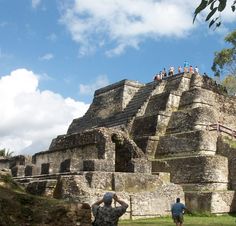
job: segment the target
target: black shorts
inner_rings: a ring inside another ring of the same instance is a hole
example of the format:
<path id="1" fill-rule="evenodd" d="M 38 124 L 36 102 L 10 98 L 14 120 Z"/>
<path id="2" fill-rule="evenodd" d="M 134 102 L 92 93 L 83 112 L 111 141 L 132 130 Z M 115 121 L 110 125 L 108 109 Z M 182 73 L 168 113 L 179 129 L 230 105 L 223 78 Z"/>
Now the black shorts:
<path id="1" fill-rule="evenodd" d="M 183 220 L 183 215 L 181 214 L 179 215 L 173 215 L 172 219 L 173 218 L 174 223 L 183 223 L 184 219 Z"/>

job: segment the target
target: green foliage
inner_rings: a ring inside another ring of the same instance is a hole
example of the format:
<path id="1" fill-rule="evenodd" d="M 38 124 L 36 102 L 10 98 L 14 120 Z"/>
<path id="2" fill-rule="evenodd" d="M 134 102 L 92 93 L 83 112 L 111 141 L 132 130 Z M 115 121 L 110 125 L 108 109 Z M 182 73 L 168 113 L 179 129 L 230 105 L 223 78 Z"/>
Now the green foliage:
<path id="1" fill-rule="evenodd" d="M 19 192 L 9 188 L 0 187 L 0 226 L 21 226 L 25 225 L 38 226 L 46 225 L 51 226 L 72 226 L 76 225 L 78 218 L 77 214 L 76 209 L 77 204 L 61 200 L 51 199 L 47 197 L 42 197 L 30 195 L 24 192 Z"/>
<path id="2" fill-rule="evenodd" d="M 206 17 L 205 21 L 209 22 L 209 27 L 211 27 L 214 23 L 216 28 L 220 26 L 221 24 L 220 13 L 225 10 L 225 9 L 227 5 L 228 4 L 231 4 L 231 8 L 232 11 L 234 12 L 236 8 L 236 2 L 235 0 L 232 4 L 231 3 L 231 1 L 223 0 L 201 0 L 201 1 L 197 8 L 195 9 L 193 21 L 194 22 L 198 14 L 205 10 L 209 10 L 209 12 L 207 16 Z M 217 15 L 218 16 L 214 17 L 216 13 Z"/>
<path id="3" fill-rule="evenodd" d="M 223 79 L 221 83 L 222 83 L 223 86 L 225 86 L 229 95 L 235 95 L 236 93 L 236 76 L 228 75 L 230 76 L 227 76 Z"/>
<path id="4" fill-rule="evenodd" d="M 8 148 L 6 151 L 5 147 L 4 149 L 0 149 L 0 157 L 12 157 L 12 156 L 14 152 L 9 150 Z"/>
<path id="5" fill-rule="evenodd" d="M 4 175 L 1 176 L 4 182 L 7 183 L 12 183 L 13 181 L 12 176 L 8 174 Z"/>
<path id="6" fill-rule="evenodd" d="M 236 76 L 236 30 L 234 30 L 234 31 L 228 34 L 225 38 L 225 42 L 229 43 L 232 46 L 229 48 L 225 48 L 220 51 L 215 53 L 214 61 L 213 62 L 212 69 L 215 75 L 216 76 L 220 77 L 222 75 L 232 76 Z"/>
<path id="7" fill-rule="evenodd" d="M 227 136 L 224 136 L 223 139 L 223 141 L 227 143 L 230 147 L 231 148 L 236 149 L 236 143 L 235 139 L 233 139 Z"/>

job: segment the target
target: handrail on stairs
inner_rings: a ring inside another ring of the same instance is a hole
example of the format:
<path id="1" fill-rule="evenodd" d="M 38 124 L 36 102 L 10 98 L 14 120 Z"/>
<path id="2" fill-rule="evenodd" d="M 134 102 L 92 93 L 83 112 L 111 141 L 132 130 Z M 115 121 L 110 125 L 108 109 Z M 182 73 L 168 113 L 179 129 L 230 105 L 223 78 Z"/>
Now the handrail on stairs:
<path id="1" fill-rule="evenodd" d="M 218 133 L 222 132 L 232 136 L 232 137 L 236 138 L 236 130 L 235 130 L 224 125 L 219 122 L 216 123 L 207 125 L 207 128 L 205 128 L 209 131 L 214 131 L 215 129 Z"/>

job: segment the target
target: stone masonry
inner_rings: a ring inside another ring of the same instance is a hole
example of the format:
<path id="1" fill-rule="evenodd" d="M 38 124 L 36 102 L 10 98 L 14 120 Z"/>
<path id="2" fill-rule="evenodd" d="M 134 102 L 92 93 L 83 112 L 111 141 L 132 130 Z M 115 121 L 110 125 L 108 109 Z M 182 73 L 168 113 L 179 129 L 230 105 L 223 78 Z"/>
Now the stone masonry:
<path id="1" fill-rule="evenodd" d="M 225 213 L 236 211 L 235 196 L 236 182 L 235 169 L 236 149 L 233 145 L 236 139 L 226 134 L 209 130 L 209 125 L 220 122 L 229 128 L 236 129 L 236 97 L 228 96 L 225 88 L 215 83 L 210 77 L 185 73 L 181 73 L 160 81 L 154 81 L 147 84 L 142 84 L 134 81 L 124 80 L 100 89 L 95 92 L 93 101 L 85 115 L 80 118 L 74 119 L 65 135 L 60 135 L 53 140 L 48 150 L 34 154 L 32 157 L 16 156 L 10 159 L 0 160 L 0 167 L 10 168 L 15 179 L 23 184 L 30 193 L 35 194 L 70 200 L 70 199 L 91 204 L 107 191 L 116 192 L 130 205 L 125 217 L 130 218 L 161 216 L 170 214 L 170 208 L 176 197 L 180 197 L 186 204 L 190 210 L 198 212 Z"/>

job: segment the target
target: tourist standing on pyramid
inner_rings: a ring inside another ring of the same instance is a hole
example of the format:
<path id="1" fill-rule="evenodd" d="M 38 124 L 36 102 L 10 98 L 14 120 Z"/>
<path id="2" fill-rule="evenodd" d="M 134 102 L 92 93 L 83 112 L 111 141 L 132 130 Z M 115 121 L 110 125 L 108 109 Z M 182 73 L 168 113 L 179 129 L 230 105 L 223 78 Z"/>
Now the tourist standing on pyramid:
<path id="1" fill-rule="evenodd" d="M 199 74 L 199 70 L 197 66 L 195 66 L 194 71 L 195 74 Z"/>
<path id="2" fill-rule="evenodd" d="M 184 72 L 187 73 L 188 73 L 188 71 L 189 63 L 186 61 L 184 61 Z"/>
<path id="3" fill-rule="evenodd" d="M 189 68 L 189 73 L 193 74 L 193 67 L 191 65 Z"/>
<path id="4" fill-rule="evenodd" d="M 178 73 L 182 73 L 182 67 L 180 65 L 178 68 Z"/>

